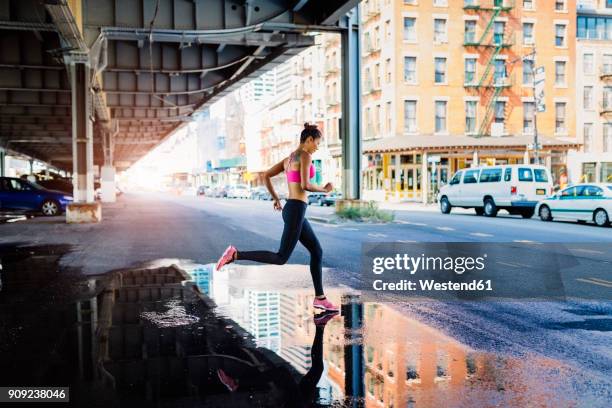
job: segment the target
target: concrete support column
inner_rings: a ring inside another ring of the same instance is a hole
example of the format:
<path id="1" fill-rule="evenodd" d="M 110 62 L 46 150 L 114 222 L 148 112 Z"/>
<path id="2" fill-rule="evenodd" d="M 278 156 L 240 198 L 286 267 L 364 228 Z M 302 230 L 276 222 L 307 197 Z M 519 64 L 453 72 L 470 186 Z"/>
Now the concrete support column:
<path id="1" fill-rule="evenodd" d="M 523 164 L 529 164 L 530 162 L 530 158 L 529 151 L 527 150 L 525 150 L 523 160 Z"/>
<path id="2" fill-rule="evenodd" d="M 472 167 L 480 166 L 479 165 L 479 157 L 478 152 L 476 149 L 473 153 Z"/>
<path id="3" fill-rule="evenodd" d="M 422 199 L 422 203 L 426 204 L 428 203 L 429 189 L 430 183 L 428 169 L 428 153 L 424 151 L 422 154 L 422 167 L 421 172 L 422 178 L 421 183 Z"/>
<path id="4" fill-rule="evenodd" d="M 72 136 L 73 166 L 74 202 L 67 207 L 66 216 L 68 223 L 76 223 L 99 222 L 101 218 L 101 211 L 99 203 L 95 202 L 94 193 L 93 148 L 93 128 L 91 118 L 91 109 L 92 101 L 89 81 L 90 75 L 90 69 L 87 56 L 75 54 L 67 57 L 69 61 L 72 97 Z"/>
<path id="5" fill-rule="evenodd" d="M 105 164 L 101 168 L 101 202 L 116 202 L 115 174 L 116 175 L 115 167 L 110 165 Z"/>
<path id="6" fill-rule="evenodd" d="M 113 163 L 114 139 L 114 134 L 104 129 L 102 132 L 104 160 L 104 164 L 101 169 L 101 202 L 116 202 L 116 197 L 115 178 L 116 172 Z"/>
<path id="7" fill-rule="evenodd" d="M 360 200 L 361 190 L 361 158 L 362 152 L 361 148 L 360 125 L 361 100 L 360 93 L 360 77 L 359 22 L 359 11 L 356 7 L 345 16 L 340 19 L 340 24 L 344 29 L 341 34 L 341 49 L 342 117 L 340 123 L 340 129 L 342 140 L 343 192 L 345 199 Z"/>

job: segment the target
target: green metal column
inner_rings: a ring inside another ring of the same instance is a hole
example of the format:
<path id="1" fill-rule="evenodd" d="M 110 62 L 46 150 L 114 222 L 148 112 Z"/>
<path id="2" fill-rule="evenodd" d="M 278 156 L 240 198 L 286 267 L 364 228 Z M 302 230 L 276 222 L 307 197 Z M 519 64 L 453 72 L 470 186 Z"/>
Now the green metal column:
<path id="1" fill-rule="evenodd" d="M 5 148 L 0 148 L 0 177 L 4 177 L 5 175 L 5 165 L 6 153 L 4 149 Z"/>
<path id="2" fill-rule="evenodd" d="M 361 158 L 362 154 L 361 145 L 360 123 L 361 103 L 360 80 L 359 11 L 357 6 L 340 19 L 340 26 L 344 28 L 341 34 L 341 49 L 342 117 L 340 123 L 340 133 L 342 141 L 343 191 L 344 198 L 359 200 L 361 193 Z"/>

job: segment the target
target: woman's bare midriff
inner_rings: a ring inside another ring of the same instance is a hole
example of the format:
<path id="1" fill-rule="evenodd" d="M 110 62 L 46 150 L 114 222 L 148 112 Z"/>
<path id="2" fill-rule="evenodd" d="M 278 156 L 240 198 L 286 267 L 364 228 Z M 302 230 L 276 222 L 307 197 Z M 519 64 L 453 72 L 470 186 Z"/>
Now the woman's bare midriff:
<path id="1" fill-rule="evenodd" d="M 307 193 L 303 188 L 302 188 L 300 183 L 292 182 L 288 182 L 288 198 L 291 199 L 295 199 L 303 201 L 308 204 Z"/>

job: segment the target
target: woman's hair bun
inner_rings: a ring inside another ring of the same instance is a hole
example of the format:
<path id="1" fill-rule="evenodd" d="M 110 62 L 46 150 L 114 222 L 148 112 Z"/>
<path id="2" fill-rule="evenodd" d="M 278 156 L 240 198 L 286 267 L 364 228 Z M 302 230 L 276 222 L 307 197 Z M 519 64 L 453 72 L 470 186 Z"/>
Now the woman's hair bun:
<path id="1" fill-rule="evenodd" d="M 312 124 L 308 122 L 305 122 L 304 125 L 304 129 L 317 129 L 317 124 Z"/>

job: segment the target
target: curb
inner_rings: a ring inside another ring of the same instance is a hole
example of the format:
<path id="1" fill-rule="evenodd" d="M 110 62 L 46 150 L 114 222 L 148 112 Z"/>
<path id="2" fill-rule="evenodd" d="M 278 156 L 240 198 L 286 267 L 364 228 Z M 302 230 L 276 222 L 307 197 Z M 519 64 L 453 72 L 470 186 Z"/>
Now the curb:
<path id="1" fill-rule="evenodd" d="M 332 224 L 333 223 L 332 219 L 324 217 L 314 216 L 308 216 L 307 219 L 317 222 L 326 223 Z"/>

